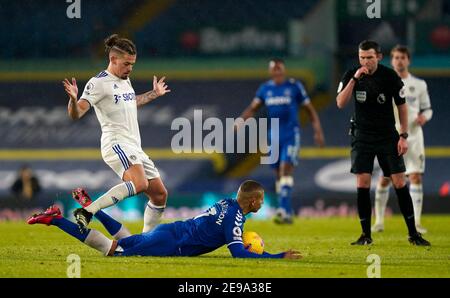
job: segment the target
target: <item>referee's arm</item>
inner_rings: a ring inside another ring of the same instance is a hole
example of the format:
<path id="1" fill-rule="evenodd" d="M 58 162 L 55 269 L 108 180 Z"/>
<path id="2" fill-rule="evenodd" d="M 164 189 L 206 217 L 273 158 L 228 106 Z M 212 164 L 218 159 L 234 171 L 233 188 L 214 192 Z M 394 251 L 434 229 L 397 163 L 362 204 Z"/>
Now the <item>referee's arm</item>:
<path id="1" fill-rule="evenodd" d="M 364 75 L 368 74 L 369 72 L 367 68 L 363 66 L 356 71 L 352 77 L 348 79 L 347 75 L 349 74 L 348 71 L 344 77 L 347 77 L 348 82 L 343 90 L 338 90 L 338 95 L 336 99 L 338 108 L 341 109 L 345 107 L 351 99 L 354 86 L 355 86 L 357 80 L 358 80 Z M 345 82 L 341 82 L 342 85 Z M 338 88 L 341 89 L 341 86 Z"/>
<path id="2" fill-rule="evenodd" d="M 345 107 L 351 99 L 354 86 L 355 86 L 355 80 L 353 79 L 351 79 L 347 84 L 345 88 L 340 92 L 338 94 L 336 99 L 338 108 L 341 109 Z"/>

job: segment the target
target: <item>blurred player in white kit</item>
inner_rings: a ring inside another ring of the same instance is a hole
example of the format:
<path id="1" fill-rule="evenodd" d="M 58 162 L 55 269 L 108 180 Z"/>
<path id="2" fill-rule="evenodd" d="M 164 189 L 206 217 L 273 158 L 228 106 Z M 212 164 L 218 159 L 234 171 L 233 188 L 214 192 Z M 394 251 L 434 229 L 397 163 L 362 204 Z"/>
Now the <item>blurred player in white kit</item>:
<path id="1" fill-rule="evenodd" d="M 404 158 L 406 169 L 406 174 L 409 178 L 410 184 L 410 191 L 413 203 L 416 228 L 419 233 L 426 233 L 427 231 L 421 224 L 421 218 L 423 199 L 422 177 L 425 170 L 425 159 L 424 140 L 422 127 L 432 118 L 433 112 L 431 105 L 426 82 L 410 74 L 409 69 L 411 57 L 409 49 L 405 46 L 397 45 L 391 51 L 391 63 L 394 69 L 401 78 L 405 86 L 405 96 L 408 108 L 408 140 L 409 148 Z M 375 199 L 375 213 L 376 219 L 375 223 L 372 227 L 372 232 L 380 232 L 384 230 L 384 216 L 389 194 L 389 190 L 391 182 L 389 178 L 380 177 L 377 185 Z"/>

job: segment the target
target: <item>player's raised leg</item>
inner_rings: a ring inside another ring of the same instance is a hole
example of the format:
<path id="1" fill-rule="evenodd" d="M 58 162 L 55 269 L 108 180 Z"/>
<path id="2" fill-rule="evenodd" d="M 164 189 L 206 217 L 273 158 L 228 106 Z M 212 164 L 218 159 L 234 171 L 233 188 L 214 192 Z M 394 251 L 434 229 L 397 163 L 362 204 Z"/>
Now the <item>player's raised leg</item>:
<path id="1" fill-rule="evenodd" d="M 113 187 L 88 206 L 74 210 L 74 213 L 77 223 L 82 231 L 85 230 L 92 218 L 92 216 L 100 210 L 116 204 L 126 198 L 144 191 L 148 188 L 148 182 L 145 176 L 144 167 L 140 164 L 132 164 L 124 173 L 123 178 L 124 182 Z"/>
<path id="2" fill-rule="evenodd" d="M 372 232 L 380 232 L 384 231 L 384 220 L 386 207 L 389 196 L 390 183 L 390 179 L 386 177 L 380 177 L 380 178 L 377 184 L 375 195 L 375 224 L 371 227 Z"/>
<path id="3" fill-rule="evenodd" d="M 43 224 L 56 226 L 63 231 L 68 234 L 89 246 L 99 251 L 104 255 L 111 255 L 115 250 L 117 246 L 117 241 L 110 240 L 100 232 L 96 230 L 91 229 L 87 229 L 85 233 L 81 233 L 77 225 L 63 217 L 60 210 L 57 206 L 53 205 L 46 210 L 42 213 L 34 215 L 28 219 L 27 224 Z"/>
<path id="4" fill-rule="evenodd" d="M 149 199 L 144 212 L 144 220 L 143 233 L 148 232 L 154 229 L 160 222 L 163 214 L 165 210 L 168 194 L 168 193 L 160 177 L 148 180 L 148 187 L 144 192 Z"/>
<path id="5" fill-rule="evenodd" d="M 106 229 L 110 235 L 114 237 L 117 240 L 131 236 L 131 234 L 127 228 L 122 224 L 101 210 L 100 210 L 93 215 L 99 220 Z M 90 205 L 92 201 L 89 195 L 85 190 L 81 188 L 77 188 L 72 191 L 72 196 L 82 207 L 86 207 Z"/>

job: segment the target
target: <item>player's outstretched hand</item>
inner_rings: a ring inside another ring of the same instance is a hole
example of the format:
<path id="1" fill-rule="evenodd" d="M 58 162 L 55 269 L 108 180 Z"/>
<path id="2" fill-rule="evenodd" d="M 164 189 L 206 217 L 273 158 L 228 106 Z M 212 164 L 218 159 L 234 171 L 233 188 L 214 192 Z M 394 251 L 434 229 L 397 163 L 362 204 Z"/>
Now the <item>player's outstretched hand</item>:
<path id="1" fill-rule="evenodd" d="M 286 251 L 283 258 L 288 259 L 298 259 L 302 258 L 302 257 L 299 251 L 294 250 L 290 249 L 291 250 Z"/>
<path id="2" fill-rule="evenodd" d="M 65 78 L 63 82 L 62 81 L 65 91 L 70 98 L 76 101 L 77 99 L 78 93 L 78 89 L 75 78 L 72 78 L 72 82 L 71 84 L 67 78 Z"/>
<path id="3" fill-rule="evenodd" d="M 153 90 L 156 94 L 157 96 L 161 96 L 167 93 L 171 92 L 171 90 L 166 88 L 168 88 L 168 87 L 164 81 L 165 79 L 165 77 L 163 77 L 158 81 L 156 76 L 154 76 L 153 79 Z"/>

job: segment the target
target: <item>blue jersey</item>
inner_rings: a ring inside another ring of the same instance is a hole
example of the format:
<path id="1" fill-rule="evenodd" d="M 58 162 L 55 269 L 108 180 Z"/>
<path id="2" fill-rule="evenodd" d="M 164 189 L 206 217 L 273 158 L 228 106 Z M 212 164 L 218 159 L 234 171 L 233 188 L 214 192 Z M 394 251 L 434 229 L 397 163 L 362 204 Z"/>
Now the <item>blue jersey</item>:
<path id="1" fill-rule="evenodd" d="M 228 246 L 235 244 L 243 245 L 242 236 L 245 219 L 241 208 L 236 199 L 224 199 L 215 204 L 203 213 L 191 219 L 184 221 L 175 222 L 178 242 L 177 244 L 182 255 L 200 255 L 214 250 L 226 244 Z"/>
<path id="2" fill-rule="evenodd" d="M 262 84 L 257 91 L 255 99 L 261 101 L 266 106 L 269 119 L 270 118 L 279 118 L 279 132 L 273 131 L 271 129 L 270 137 L 273 137 L 273 133 L 279 133 L 280 143 L 288 139 L 292 139 L 299 130 L 298 106 L 311 102 L 302 83 L 293 79 L 290 79 L 279 85 L 276 85 L 272 79 Z"/>
<path id="3" fill-rule="evenodd" d="M 215 204 L 203 213 L 191 219 L 165 224 L 158 225 L 155 229 L 149 232 L 134 235 L 118 240 L 119 250 L 114 253 L 114 255 L 129 256 L 137 255 L 146 256 L 196 256 L 210 252 L 226 244 L 233 257 L 246 258 L 283 258 L 285 253 L 271 254 L 265 251 L 261 254 L 257 254 L 246 250 L 243 243 L 242 237 L 245 220 L 242 210 L 236 199 L 224 199 Z M 75 224 L 73 229 L 78 230 Z"/>

